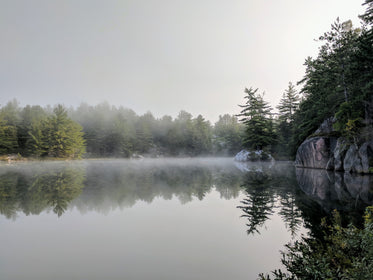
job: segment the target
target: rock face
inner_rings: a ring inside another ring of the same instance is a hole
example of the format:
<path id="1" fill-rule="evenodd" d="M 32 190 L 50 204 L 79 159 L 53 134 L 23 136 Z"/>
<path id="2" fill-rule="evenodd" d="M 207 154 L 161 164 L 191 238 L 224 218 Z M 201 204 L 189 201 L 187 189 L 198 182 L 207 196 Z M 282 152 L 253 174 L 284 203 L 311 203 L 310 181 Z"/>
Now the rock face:
<path id="1" fill-rule="evenodd" d="M 370 173 L 373 168 L 373 139 L 365 142 L 359 145 L 355 143 L 351 143 L 342 137 L 338 138 L 334 136 L 329 136 L 333 131 L 332 126 L 332 122 L 330 119 L 325 121 L 315 133 L 314 136 L 307 139 L 301 144 L 297 151 L 295 165 L 298 167 L 302 167 L 323 169 L 359 173 Z"/>
<path id="2" fill-rule="evenodd" d="M 246 150 L 244 149 L 237 153 L 234 159 L 235 161 L 240 162 L 245 162 L 264 161 L 274 161 L 273 157 L 269 154 L 263 151 L 264 150 L 252 151 Z"/>
<path id="3" fill-rule="evenodd" d="M 332 146 L 335 146 L 336 140 L 326 137 L 312 137 L 312 138 L 305 140 L 298 149 L 296 157 L 296 166 L 300 166 L 305 167 L 312 168 L 331 169 L 331 161 L 330 163 Z"/>

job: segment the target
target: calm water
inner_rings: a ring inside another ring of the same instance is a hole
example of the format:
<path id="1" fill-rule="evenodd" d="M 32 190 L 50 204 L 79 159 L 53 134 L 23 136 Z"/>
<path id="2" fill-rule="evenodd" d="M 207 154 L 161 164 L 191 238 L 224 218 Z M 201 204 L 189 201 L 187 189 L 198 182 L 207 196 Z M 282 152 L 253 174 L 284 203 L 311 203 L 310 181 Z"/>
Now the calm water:
<path id="1" fill-rule="evenodd" d="M 320 218 L 326 216 L 334 209 L 338 209 L 344 216 L 345 222 L 360 223 L 361 214 L 365 206 L 373 204 L 373 178 L 369 176 L 355 176 L 318 170 L 296 169 L 289 163 L 243 165 L 235 163 L 230 159 L 175 159 L 165 160 L 155 159 L 151 160 L 107 160 L 68 162 L 24 163 L 0 166 L 0 279 L 80 279 L 225 279 L 256 279 L 259 272 L 268 272 L 280 266 L 281 251 L 285 244 L 303 234 L 317 234 Z"/>

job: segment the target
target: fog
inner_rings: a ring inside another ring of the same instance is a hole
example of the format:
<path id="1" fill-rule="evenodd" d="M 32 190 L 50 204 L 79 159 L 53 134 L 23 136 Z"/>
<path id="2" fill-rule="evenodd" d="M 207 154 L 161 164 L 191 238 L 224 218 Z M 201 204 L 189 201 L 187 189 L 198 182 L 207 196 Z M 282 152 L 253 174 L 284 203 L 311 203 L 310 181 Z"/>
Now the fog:
<path id="1" fill-rule="evenodd" d="M 0 104 L 4 104 L 15 97 L 23 104 L 42 105 L 62 103 L 76 107 L 83 101 L 95 105 L 105 100 L 114 105 L 128 107 L 141 114 L 151 111 L 158 117 L 167 114 L 175 118 L 180 110 L 185 110 L 195 115 L 201 114 L 214 123 L 220 114 L 235 114 L 239 112 L 238 104 L 243 103 L 243 91 L 245 87 L 257 87 L 264 91 L 272 106 L 276 106 L 289 81 L 295 83 L 303 78 L 304 72 L 303 62 L 306 58 L 317 53 L 318 43 L 313 41 L 329 29 L 338 16 L 343 21 L 352 19 L 356 27 L 359 23 L 357 16 L 363 12 L 362 1 L 295 1 L 291 0 L 275 1 L 244 0 L 226 1 L 175 1 L 171 0 L 145 1 L 89 1 L 85 0 L 53 1 L 38 0 L 32 1 L 17 0 L 13 1 L 0 1 L 0 34 L 2 41 L 0 48 Z"/>

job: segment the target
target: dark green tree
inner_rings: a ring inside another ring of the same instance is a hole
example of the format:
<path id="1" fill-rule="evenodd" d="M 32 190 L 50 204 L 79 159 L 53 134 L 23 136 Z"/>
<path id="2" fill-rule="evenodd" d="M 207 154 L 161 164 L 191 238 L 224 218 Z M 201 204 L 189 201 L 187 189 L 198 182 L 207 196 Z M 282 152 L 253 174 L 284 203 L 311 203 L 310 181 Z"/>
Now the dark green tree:
<path id="1" fill-rule="evenodd" d="M 38 130 L 31 133 L 34 143 L 35 150 L 39 156 L 48 156 L 60 158 L 80 158 L 85 151 L 85 142 L 83 136 L 82 127 L 77 123 L 68 118 L 67 112 L 62 105 L 58 105 L 54 110 L 54 114 L 46 119 Z"/>
<path id="2" fill-rule="evenodd" d="M 278 123 L 277 128 L 278 139 L 276 151 L 280 157 L 291 157 L 291 142 L 293 131 L 294 114 L 299 106 L 300 98 L 293 84 L 290 81 L 288 87 L 284 92 L 280 103 L 277 107 L 279 111 Z"/>
<path id="3" fill-rule="evenodd" d="M 242 118 L 240 120 L 245 126 L 245 133 L 243 137 L 243 144 L 246 148 L 260 150 L 271 145 L 275 143 L 275 136 L 272 117 L 271 113 L 271 109 L 267 102 L 264 99 L 264 93 L 261 95 L 257 93 L 258 89 L 247 89 L 246 87 L 245 91 L 246 95 L 245 96 L 246 101 L 244 105 L 238 105 L 243 108 L 238 116 Z"/>

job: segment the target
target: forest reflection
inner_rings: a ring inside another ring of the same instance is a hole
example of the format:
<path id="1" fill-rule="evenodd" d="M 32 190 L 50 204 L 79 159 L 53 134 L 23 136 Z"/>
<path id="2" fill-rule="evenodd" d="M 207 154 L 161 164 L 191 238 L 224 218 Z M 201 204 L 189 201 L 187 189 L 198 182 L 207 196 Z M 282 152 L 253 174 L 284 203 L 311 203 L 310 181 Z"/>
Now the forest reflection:
<path id="1" fill-rule="evenodd" d="M 11 166 L 1 166 L 0 171 L 0 213 L 8 218 L 16 219 L 18 213 L 37 215 L 44 211 L 52 211 L 60 217 L 68 208 L 76 208 L 81 212 L 94 211 L 105 213 L 117 208 L 132 207 L 138 201 L 144 201 L 150 203 L 156 198 L 169 200 L 175 197 L 184 204 L 196 199 L 202 200 L 213 188 L 218 191 L 223 199 L 237 198 L 241 190 L 242 180 L 242 174 L 230 161 L 209 161 L 179 160 L 145 160 L 141 161 L 121 160 L 114 160 L 86 161 L 65 163 L 51 162 L 53 163 L 22 164 Z"/>
<path id="2" fill-rule="evenodd" d="M 302 226 L 316 231 L 322 217 L 327 216 L 334 208 L 345 214 L 346 222 L 359 223 L 362 212 L 367 205 L 373 204 L 372 184 L 373 176 L 353 176 L 349 174 L 327 172 L 322 170 L 295 169 L 291 163 L 261 164 L 238 164 L 229 159 L 182 159 L 156 160 L 110 160 L 21 164 L 0 167 L 0 214 L 10 219 L 16 219 L 18 214 L 37 215 L 45 211 L 53 211 L 59 218 L 67 209 L 76 209 L 82 213 L 95 211 L 106 214 L 115 209 L 131 207 L 139 201 L 150 203 L 159 198 L 166 200 L 178 199 L 183 205 L 195 199 L 202 200 L 213 190 L 219 193 L 222 199 L 241 198 L 238 207 L 242 212 L 241 217 L 246 220 L 248 234 L 258 234 L 273 215 L 279 215 L 293 237 Z"/>
<path id="3" fill-rule="evenodd" d="M 42 165 L 32 165 L 12 167 L 2 167 L 0 175 L 0 213 L 8 218 L 16 219 L 18 212 L 22 212 L 27 215 L 37 215 L 46 210 L 51 210 L 60 217 L 68 207 L 69 203 L 81 193 L 84 186 L 85 174 L 83 167 L 61 164 L 52 164 L 47 168 Z"/>
<path id="4" fill-rule="evenodd" d="M 311 234 L 320 234 L 320 222 L 323 217 L 329 217 L 334 209 L 340 212 L 344 224 L 350 224 L 361 225 L 362 221 L 361 217 L 366 207 L 373 204 L 373 176 L 363 175 L 353 175 L 349 173 L 339 173 L 316 169 L 295 168 L 288 164 L 279 163 L 275 164 L 263 164 L 255 167 L 249 166 L 239 168 L 246 171 L 242 187 L 246 192 L 246 196 L 238 207 L 243 211 L 242 217 L 247 218 L 247 234 L 259 233 L 274 213 L 280 216 L 293 237 L 301 227 L 309 228 Z"/>

